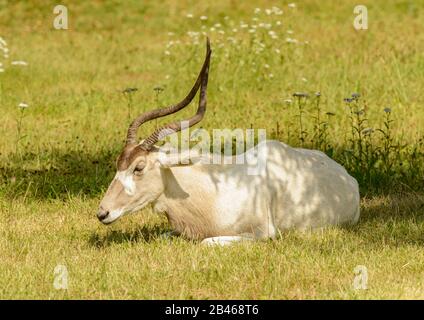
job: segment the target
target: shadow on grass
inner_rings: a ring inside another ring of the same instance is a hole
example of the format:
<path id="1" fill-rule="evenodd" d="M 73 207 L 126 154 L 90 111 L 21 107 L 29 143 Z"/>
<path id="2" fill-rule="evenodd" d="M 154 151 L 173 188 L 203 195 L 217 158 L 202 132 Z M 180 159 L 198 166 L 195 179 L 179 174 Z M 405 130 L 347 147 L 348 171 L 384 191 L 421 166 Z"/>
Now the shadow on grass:
<path id="1" fill-rule="evenodd" d="M 153 225 L 146 225 L 129 231 L 121 230 L 114 230 L 109 232 L 105 235 L 99 235 L 98 233 L 94 233 L 90 236 L 89 241 L 89 245 L 95 247 L 99 249 L 107 247 L 113 244 L 132 243 L 140 243 L 138 242 L 149 243 L 155 241 L 162 236 L 166 232 L 170 230 L 163 224 Z"/>
<path id="2" fill-rule="evenodd" d="M 347 231 L 355 234 L 361 243 L 389 246 L 394 246 L 413 245 L 424 246 L 424 194 L 412 193 L 405 193 L 403 194 L 398 194 L 374 196 L 363 199 L 361 217 L 358 224 L 354 226 L 346 227 Z"/>
<path id="3" fill-rule="evenodd" d="M 69 197 L 77 195 L 90 198 L 96 197 L 105 190 L 115 174 L 115 160 L 120 151 L 101 151 L 96 154 L 92 154 L 82 150 L 65 152 L 59 151 L 51 151 L 39 154 L 29 153 L 22 154 L 21 157 L 14 156 L 9 158 L 7 163 L 0 163 L 0 194 L 6 198 L 11 199 L 15 199 L 21 197 L 44 200 L 51 199 L 65 199 Z"/>

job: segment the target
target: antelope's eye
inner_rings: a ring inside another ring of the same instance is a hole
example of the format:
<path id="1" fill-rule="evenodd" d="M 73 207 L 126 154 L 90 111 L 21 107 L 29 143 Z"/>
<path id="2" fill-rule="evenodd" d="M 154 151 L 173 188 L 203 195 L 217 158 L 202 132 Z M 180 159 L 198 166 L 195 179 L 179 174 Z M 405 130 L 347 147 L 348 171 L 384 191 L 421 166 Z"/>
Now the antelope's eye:
<path id="1" fill-rule="evenodd" d="M 145 167 L 144 164 L 138 164 L 134 169 L 133 173 L 136 175 L 141 175 L 144 168 Z"/>

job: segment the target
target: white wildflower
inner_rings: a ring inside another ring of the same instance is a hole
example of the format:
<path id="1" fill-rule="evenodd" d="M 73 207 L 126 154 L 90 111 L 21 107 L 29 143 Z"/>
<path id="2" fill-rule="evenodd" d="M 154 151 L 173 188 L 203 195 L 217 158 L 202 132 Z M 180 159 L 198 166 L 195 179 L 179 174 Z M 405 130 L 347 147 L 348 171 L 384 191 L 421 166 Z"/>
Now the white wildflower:
<path id="1" fill-rule="evenodd" d="M 265 12 L 268 16 L 269 15 L 272 13 L 272 10 L 270 9 L 266 9 Z"/>
<path id="2" fill-rule="evenodd" d="M 200 20 L 205 21 L 209 18 L 206 16 L 202 16 L 201 15 Z"/>
<path id="3" fill-rule="evenodd" d="M 291 8 L 295 8 L 296 6 L 296 4 L 295 3 L 292 3 L 288 4 L 288 7 Z"/>
<path id="4" fill-rule="evenodd" d="M 276 31 L 271 30 L 269 31 L 268 32 L 268 33 L 272 39 L 277 39 L 278 37 L 276 33 L 274 32 Z"/>
<path id="5" fill-rule="evenodd" d="M 255 8 L 254 12 L 255 14 L 259 14 L 261 11 L 261 9 L 259 8 Z"/>
<path id="6" fill-rule="evenodd" d="M 287 30 L 286 33 L 289 34 L 293 34 L 294 33 L 293 30 Z"/>
<path id="7" fill-rule="evenodd" d="M 29 105 L 27 103 L 23 102 L 22 102 L 20 103 L 19 103 L 18 107 L 24 109 L 24 108 L 28 108 Z"/>
<path id="8" fill-rule="evenodd" d="M 272 12 L 276 15 L 281 15 L 283 14 L 283 10 L 280 9 L 280 8 L 273 6 L 272 8 Z"/>
<path id="9" fill-rule="evenodd" d="M 13 61 L 12 60 L 11 65 L 17 65 L 26 66 L 29 64 L 25 61 Z"/>
<path id="10" fill-rule="evenodd" d="M 167 50 L 163 53 L 166 55 L 170 55 L 171 54 L 170 51 Z"/>
<path id="11" fill-rule="evenodd" d="M 298 43 L 298 40 L 297 39 L 289 38 L 290 37 L 286 38 L 286 42 L 289 43 Z"/>
<path id="12" fill-rule="evenodd" d="M 189 31 L 188 30 L 187 34 L 189 37 L 194 38 L 199 36 L 199 32 Z"/>

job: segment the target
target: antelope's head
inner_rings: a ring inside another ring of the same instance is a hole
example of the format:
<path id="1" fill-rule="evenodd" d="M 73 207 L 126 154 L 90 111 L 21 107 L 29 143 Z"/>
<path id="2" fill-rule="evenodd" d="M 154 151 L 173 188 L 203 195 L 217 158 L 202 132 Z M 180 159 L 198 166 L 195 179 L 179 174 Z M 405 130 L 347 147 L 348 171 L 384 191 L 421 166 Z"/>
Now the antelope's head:
<path id="1" fill-rule="evenodd" d="M 196 114 L 187 120 L 189 128 L 201 121 L 206 110 L 206 94 L 208 79 L 209 65 L 211 53 L 209 39 L 207 39 L 207 47 L 206 56 L 202 68 L 194 85 L 186 97 L 179 103 L 171 106 L 146 112 L 138 116 L 131 124 L 128 130 L 126 144 L 117 161 L 117 172 L 101 202 L 97 216 L 100 221 L 105 224 L 110 224 L 125 214 L 139 210 L 155 200 L 164 192 L 165 185 L 160 171 L 170 167 L 160 156 L 159 149 L 154 144 L 164 137 L 181 130 L 181 122 L 170 123 L 161 128 L 156 129 L 153 133 L 140 143 L 137 142 L 137 130 L 145 122 L 172 114 L 184 108 L 191 102 L 200 88 L 199 103 Z"/>

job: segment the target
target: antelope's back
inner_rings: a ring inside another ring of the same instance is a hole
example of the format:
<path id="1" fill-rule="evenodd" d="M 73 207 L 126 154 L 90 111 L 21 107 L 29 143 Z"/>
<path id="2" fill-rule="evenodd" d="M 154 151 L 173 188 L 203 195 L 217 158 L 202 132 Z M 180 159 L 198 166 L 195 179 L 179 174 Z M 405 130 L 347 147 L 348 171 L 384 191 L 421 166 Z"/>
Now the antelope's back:
<path id="1" fill-rule="evenodd" d="M 359 190 L 357 181 L 339 164 L 320 151 L 296 148 L 291 147 L 278 141 L 266 141 L 266 174 L 264 182 L 271 191 L 273 200 L 271 204 L 274 215 L 274 220 L 280 229 L 297 228 L 315 228 L 346 223 L 355 223 L 359 217 Z"/>

